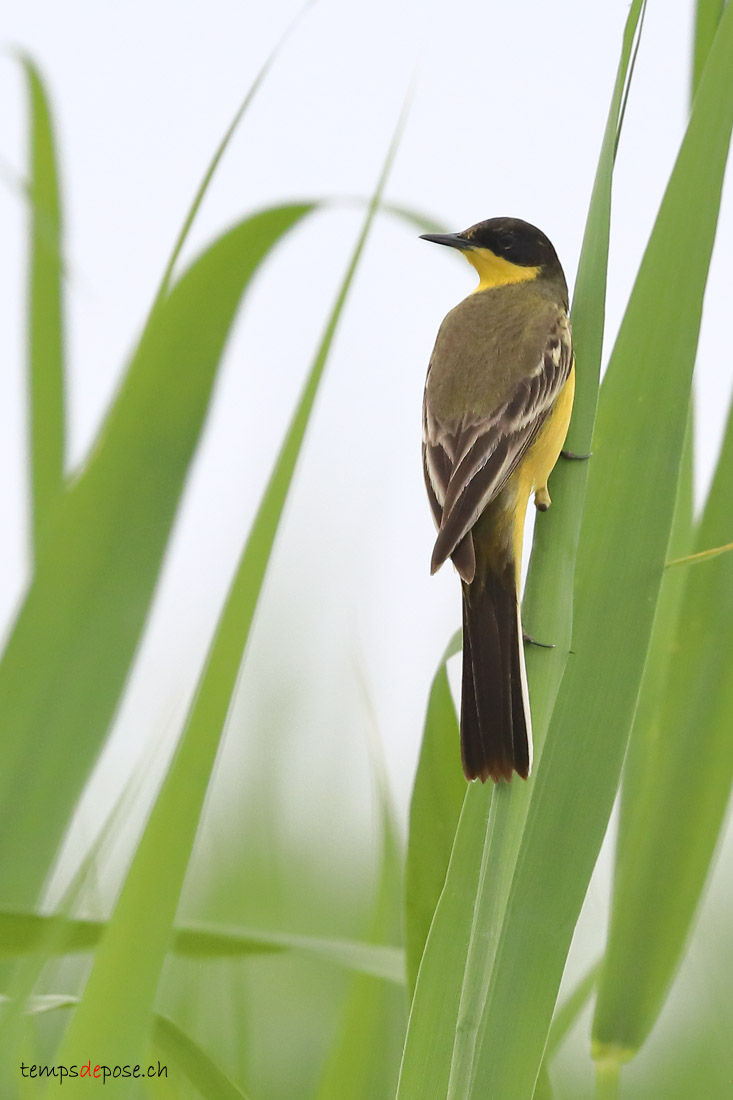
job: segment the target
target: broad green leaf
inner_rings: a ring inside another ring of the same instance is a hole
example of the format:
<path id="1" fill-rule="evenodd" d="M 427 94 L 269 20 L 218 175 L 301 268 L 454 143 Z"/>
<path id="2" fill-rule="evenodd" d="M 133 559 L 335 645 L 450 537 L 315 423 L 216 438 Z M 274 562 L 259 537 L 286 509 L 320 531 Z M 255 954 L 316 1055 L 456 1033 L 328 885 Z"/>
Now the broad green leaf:
<path id="1" fill-rule="evenodd" d="M 395 148 L 393 143 L 328 324 L 241 557 L 176 752 L 135 855 L 106 934 L 99 947 L 84 995 L 61 1048 L 65 1051 L 91 1047 L 101 1056 L 119 1059 L 121 1051 L 141 1050 L 149 1029 L 153 1002 L 209 781 L 272 548 L 331 345 L 370 227 L 377 209 Z M 147 933 L 142 941 L 138 930 L 144 925 Z"/>
<path id="2" fill-rule="evenodd" d="M 531 1097 L 572 933 L 610 816 L 641 681 L 672 524 L 704 292 L 714 238 L 733 115 L 733 8 L 724 15 L 696 98 L 690 122 L 643 259 L 611 359 L 598 412 L 577 563 L 572 651 L 558 696 L 535 785 L 486 995 L 469 1095 Z"/>
<path id="3" fill-rule="evenodd" d="M 473 783 L 467 790 L 444 889 L 437 907 L 418 974 L 400 1080 L 399 1100 L 444 1100 L 448 1095 L 464 1100 L 468 1088 L 479 1021 L 494 949 L 534 780 L 527 784 L 499 784 L 495 790 Z M 553 474 L 554 507 L 537 525 L 525 601 L 525 623 L 534 637 L 556 643 L 556 649 L 526 653 L 532 700 L 537 761 L 540 755 L 545 730 L 570 647 L 573 574 L 579 519 L 583 506 L 587 471 L 585 463 L 567 463 Z M 636 0 L 630 11 L 589 210 L 577 280 L 573 316 L 578 362 L 578 388 L 569 444 L 577 453 L 589 450 L 598 383 L 603 332 L 610 212 L 611 181 L 619 127 L 643 3 Z"/>
<path id="4" fill-rule="evenodd" d="M 31 218 L 28 311 L 28 373 L 30 420 L 30 455 L 32 502 L 33 545 L 35 554 L 48 526 L 50 515 L 63 490 L 65 417 L 64 376 L 64 328 L 63 324 L 61 243 L 62 221 L 52 117 L 46 93 L 38 69 L 28 57 L 22 57 L 28 84 L 31 119 L 30 162 L 28 190 Z"/>
<path id="5" fill-rule="evenodd" d="M 628 761 L 623 795 L 609 940 L 594 1022 L 594 1045 L 599 1055 L 616 1050 L 628 1058 L 641 1046 L 655 1021 L 680 960 L 697 909 L 725 817 L 733 774 L 733 557 L 726 554 L 689 569 L 668 570 L 664 584 L 684 582 L 679 615 L 668 642 L 668 660 L 653 720 L 638 729 Z M 733 406 L 721 454 L 697 535 L 697 548 L 729 541 L 733 535 Z"/>
<path id="6" fill-rule="evenodd" d="M 694 40 L 692 75 L 692 97 L 696 93 L 711 46 L 714 40 L 718 25 L 725 6 L 726 0 L 697 0 L 695 15 Z"/>
<path id="7" fill-rule="evenodd" d="M 435 909 L 443 887 L 466 788 L 460 764 L 458 724 L 449 685 L 446 665 L 449 658 L 460 650 L 461 639 L 458 631 L 442 657 L 431 688 L 411 806 L 405 881 L 405 932 L 408 991 L 413 994 L 419 965 Z"/>
<path id="8" fill-rule="evenodd" d="M 274 244 L 314 207 L 309 203 L 268 210 L 250 217 L 223 235 L 195 261 L 151 318 L 91 458 L 52 517 L 38 555 L 36 573 L 0 665 L 0 795 L 7 824 L 0 834 L 0 862 L 3 867 L 2 901 L 23 906 L 34 904 L 80 791 L 104 739 L 139 640 L 184 483 L 199 438 L 217 370 L 238 305 L 257 268 Z"/>
<path id="9" fill-rule="evenodd" d="M 625 763 L 611 915 L 606 962 L 602 971 L 594 1025 L 594 1042 L 599 1050 L 631 1052 L 649 1031 L 656 1015 L 648 1003 L 662 996 L 662 989 L 670 982 L 694 911 L 695 899 L 687 896 L 670 919 L 648 892 L 654 888 L 655 873 L 635 891 L 633 881 L 646 872 L 649 857 L 666 859 L 666 836 L 659 851 L 659 835 L 646 833 L 655 815 L 643 803 L 647 800 L 655 807 L 657 822 L 670 814 L 676 817 L 678 791 L 659 784 L 655 765 L 661 749 L 677 730 L 666 726 L 665 708 L 667 681 L 680 675 L 687 681 L 691 670 L 680 667 L 676 652 L 688 632 L 682 610 L 688 578 L 685 570 L 673 569 L 664 573 L 646 667 Z M 682 469 L 666 566 L 707 560 L 726 550 L 725 546 L 693 553 L 693 416 L 690 408 Z M 724 5 L 697 0 L 695 25 L 692 98 L 696 91 Z M 639 953 L 636 930 L 631 923 L 643 896 L 649 895 L 649 925 L 661 930 L 668 958 L 661 965 L 657 946 L 647 955 L 648 937 Z M 684 851 L 682 858 L 695 860 L 701 853 Z M 725 461 L 725 447 L 718 466 L 719 479 Z M 714 501 L 709 495 L 706 512 L 709 516 Z M 668 867 L 672 881 L 677 878 L 676 868 Z M 712 648 L 718 648 L 718 637 L 710 637 Z M 629 1025 L 617 1013 L 632 1017 Z M 679 777 L 684 787 L 687 775 Z M 604 1034 L 615 1039 L 600 1040 Z"/>
<path id="10" fill-rule="evenodd" d="M 404 956 L 399 948 L 385 945 L 305 936 L 262 929 L 194 924 L 189 923 L 173 929 L 170 952 L 185 957 L 211 959 L 265 953 L 293 952 L 334 964 L 347 969 L 399 985 L 404 984 Z M 0 915 L 0 956 L 17 956 L 32 952 L 41 945 L 52 956 L 92 950 L 100 943 L 107 926 L 105 922 L 60 918 L 35 914 L 3 911 Z"/>
<path id="11" fill-rule="evenodd" d="M 533 1100 L 554 1100 L 554 1095 L 548 1070 L 544 1062 L 539 1073 L 533 1096 Z"/>

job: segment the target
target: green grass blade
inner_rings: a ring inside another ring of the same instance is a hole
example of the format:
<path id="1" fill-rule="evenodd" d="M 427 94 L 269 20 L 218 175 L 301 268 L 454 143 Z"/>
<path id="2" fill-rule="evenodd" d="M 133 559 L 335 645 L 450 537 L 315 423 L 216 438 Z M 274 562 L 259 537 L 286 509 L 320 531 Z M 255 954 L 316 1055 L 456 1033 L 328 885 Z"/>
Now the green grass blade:
<path id="1" fill-rule="evenodd" d="M 405 935 L 408 991 L 413 994 L 420 962 L 435 909 L 443 887 L 466 788 L 460 764 L 458 723 L 449 685 L 446 664 L 449 657 L 460 651 L 461 637 L 459 631 L 451 641 L 442 658 L 432 683 L 411 804 L 405 879 Z"/>
<path id="2" fill-rule="evenodd" d="M 256 270 L 276 242 L 314 207 L 303 204 L 272 209 L 252 216 L 223 235 L 194 262 L 153 317 L 135 355 L 95 452 L 54 516 L 38 558 L 36 574 L 0 665 L 0 795 L 7 823 L 0 835 L 3 904 L 33 905 L 81 789 L 107 732 L 142 630 L 186 476 L 196 448 L 224 347 L 240 302 Z"/>
<path id="3" fill-rule="evenodd" d="M 614 1017 L 619 999 L 628 1007 L 634 1002 L 637 980 L 635 976 L 619 998 L 618 982 L 622 975 L 629 980 L 624 954 L 634 951 L 634 944 L 625 927 L 627 916 L 634 904 L 630 898 L 628 906 L 623 896 L 631 877 L 635 875 L 636 858 L 633 845 L 640 841 L 640 867 L 649 848 L 649 838 L 639 836 L 639 808 L 635 805 L 637 798 L 649 798 L 656 804 L 664 792 L 657 790 L 656 756 L 663 729 L 663 699 L 672 659 L 678 644 L 681 609 L 687 578 L 686 570 L 665 570 L 661 584 L 650 645 L 624 767 L 609 938 L 621 969 L 609 967 L 608 949 L 601 975 L 594 1024 L 595 1044 L 598 1049 L 622 1048 L 621 1035 L 612 1043 L 598 1041 L 598 1036 L 618 1030 Z M 692 418 L 689 413 L 683 459 L 668 555 L 682 554 L 689 550 L 693 536 L 693 469 Z M 636 955 L 641 971 L 648 971 L 646 960 Z M 656 909 L 656 902 L 650 902 L 649 922 L 654 925 L 651 915 Z M 643 809 L 641 815 L 648 825 Z"/>
<path id="4" fill-rule="evenodd" d="M 335 939 L 326 939 L 263 929 L 195 924 L 188 923 L 173 929 L 171 952 L 180 956 L 200 959 L 235 958 L 245 955 L 290 952 L 336 965 L 345 969 L 399 985 L 404 985 L 404 954 L 400 948 L 387 945 Z M 106 922 L 61 918 L 30 913 L 0 911 L 0 956 L 13 957 L 30 953 L 40 947 L 51 956 L 94 950 L 100 942 L 107 927 Z"/>
<path id="5" fill-rule="evenodd" d="M 680 960 L 698 906 L 723 823 L 733 780 L 733 744 L 729 735 L 733 725 L 733 559 L 725 554 L 696 569 L 669 571 L 664 581 L 684 582 L 677 628 L 668 639 L 669 658 L 654 720 L 636 730 L 624 786 L 609 941 L 594 1022 L 594 1047 L 599 1056 L 621 1050 L 627 1058 L 641 1046 L 653 1025 Z M 698 547 L 728 540 L 733 536 L 730 502 L 733 497 L 733 406 L 716 472 L 697 535 Z"/>
<path id="6" fill-rule="evenodd" d="M 553 506 L 536 524 L 523 605 L 524 626 L 535 638 L 555 644 L 553 651 L 528 647 L 526 657 L 533 709 L 533 723 L 539 752 L 568 656 L 572 626 L 574 570 L 580 523 L 591 462 L 559 462 L 552 474 Z M 566 446 L 572 453 L 590 454 L 597 406 L 604 330 L 613 169 L 623 109 L 634 68 L 634 63 L 646 5 L 638 1 L 631 6 L 624 31 L 621 55 L 596 174 L 576 280 L 572 309 L 573 339 L 577 365 L 576 398 Z"/>
<path id="7" fill-rule="evenodd" d="M 696 99 L 689 125 L 669 183 L 619 333 L 599 406 L 577 564 L 572 658 L 563 677 L 535 786 L 488 988 L 469 1096 L 531 1096 L 574 926 L 610 815 L 642 676 L 671 529 L 704 292 L 716 226 L 733 114 L 733 9 L 725 11 Z"/>
<path id="8" fill-rule="evenodd" d="M 549 1071 L 549 1066 L 554 1055 L 579 1017 L 594 992 L 600 967 L 600 962 L 590 968 L 561 1005 L 556 1008 L 548 1035 L 547 1042 L 534 1091 L 533 1100 L 550 1100 L 552 1093 Z"/>
<path id="9" fill-rule="evenodd" d="M 167 1061 L 175 1063 L 173 1068 L 180 1070 L 206 1100 L 247 1100 L 247 1096 L 213 1061 L 194 1040 L 167 1016 L 157 1013 L 154 1019 L 152 1038 L 153 1042 Z"/>
<path id="10" fill-rule="evenodd" d="M 28 193 L 31 213 L 31 240 L 29 274 L 28 325 L 28 372 L 30 396 L 30 449 L 33 545 L 35 555 L 48 526 L 49 516 L 63 490 L 64 439 L 65 435 L 64 352 L 61 243 L 62 221 L 53 124 L 47 95 L 38 70 L 30 59 L 23 57 L 22 62 L 27 78 L 31 112 L 31 133 Z"/>
<path id="11" fill-rule="evenodd" d="M 396 134 L 322 340 L 241 557 L 179 745 L 135 855 L 106 934 L 98 950 L 86 990 L 62 1047 L 66 1052 L 89 1048 L 119 1061 L 121 1051 L 142 1049 L 150 1024 L 152 1006 L 208 784 L 276 533 L 332 342 L 351 284 L 379 203 L 398 138 Z"/>
<path id="12" fill-rule="evenodd" d="M 475 783 L 467 791 L 444 890 L 434 917 L 418 977 L 403 1060 L 399 1100 L 445 1100 L 446 1095 L 466 1096 L 487 970 L 492 964 L 491 937 L 499 927 L 532 787 L 514 783 L 511 789 L 502 784 L 494 791 Z M 579 519 L 582 511 L 587 475 L 585 463 L 567 463 L 553 474 L 554 507 L 537 525 L 525 601 L 526 623 L 533 636 L 556 643 L 556 650 L 527 653 L 533 709 L 537 759 L 570 646 L 573 574 Z M 635 40 L 644 3 L 636 0 L 627 19 L 621 55 L 589 210 L 577 282 L 573 318 L 579 360 L 578 393 L 570 438 L 574 449 L 581 451 L 591 437 L 602 348 L 610 214 L 611 181 L 621 112 L 632 64 Z M 471 827 L 481 830 L 478 838 L 470 832 Z M 476 904 L 478 888 L 484 904 Z"/>
<path id="13" fill-rule="evenodd" d="M 167 264 L 153 306 L 153 311 L 168 294 L 176 264 L 179 258 L 199 209 L 204 199 L 214 175 L 244 115 L 254 99 L 277 56 L 299 20 L 312 0 L 306 0 L 305 4 L 296 15 L 264 62 L 236 112 L 229 126 L 215 151 L 189 208 Z"/>
<path id="14" fill-rule="evenodd" d="M 692 71 L 692 95 L 693 99 L 698 88 L 704 67 L 717 30 L 718 25 L 724 9 L 726 0 L 697 0 L 695 16 L 693 62 Z"/>
<path id="15" fill-rule="evenodd" d="M 548 1070 L 544 1062 L 539 1073 L 533 1096 L 533 1100 L 554 1100 L 554 1095 Z"/>
<path id="16" fill-rule="evenodd" d="M 460 980 L 466 957 L 465 930 L 471 927 L 476 895 L 484 836 L 486 832 L 491 790 L 473 785 L 464 801 L 443 889 L 428 935 L 420 966 L 411 1008 L 397 1094 L 398 1100 L 445 1100 L 461 993 Z"/>

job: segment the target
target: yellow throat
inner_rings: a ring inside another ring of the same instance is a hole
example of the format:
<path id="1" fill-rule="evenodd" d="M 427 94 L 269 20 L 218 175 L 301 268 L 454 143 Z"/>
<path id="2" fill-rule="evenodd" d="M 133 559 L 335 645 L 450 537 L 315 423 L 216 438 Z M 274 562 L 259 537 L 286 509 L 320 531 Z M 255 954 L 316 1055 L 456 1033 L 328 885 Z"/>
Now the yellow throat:
<path id="1" fill-rule="evenodd" d="M 515 264 L 497 255 L 488 248 L 474 248 L 464 252 L 465 257 L 478 273 L 480 282 L 473 292 L 479 292 L 493 287 L 533 280 L 540 274 L 540 267 L 529 267 Z"/>

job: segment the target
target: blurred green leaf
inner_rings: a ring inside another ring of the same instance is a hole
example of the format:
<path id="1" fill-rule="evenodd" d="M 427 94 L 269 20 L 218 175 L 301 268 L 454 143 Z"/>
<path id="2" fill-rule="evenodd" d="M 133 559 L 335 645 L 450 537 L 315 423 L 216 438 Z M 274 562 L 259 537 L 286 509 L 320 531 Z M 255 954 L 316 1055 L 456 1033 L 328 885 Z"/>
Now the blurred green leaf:
<path id="1" fill-rule="evenodd" d="M 30 454 L 32 501 L 33 546 L 35 554 L 48 526 L 50 515 L 63 489 L 65 418 L 61 240 L 62 222 L 53 125 L 48 99 L 38 69 L 28 57 L 21 57 L 28 84 L 31 118 L 30 166 L 28 189 L 31 217 L 28 314 L 28 372 L 30 419 Z"/>
<path id="2" fill-rule="evenodd" d="M 415 989 L 400 1080 L 399 1100 L 442 1100 L 467 1096 L 475 1038 L 501 917 L 507 901 L 513 865 L 523 831 L 532 784 L 500 784 L 493 790 L 475 783 L 468 787 L 444 888 L 433 919 Z M 531 566 L 525 596 L 525 622 L 533 636 L 555 643 L 556 649 L 527 653 L 537 761 L 541 753 L 544 733 L 568 656 L 572 619 L 573 571 L 586 484 L 588 463 L 566 463 L 553 474 L 554 506 L 536 527 Z M 576 401 L 569 446 L 580 453 L 587 451 L 595 412 L 603 334 L 612 173 L 622 110 L 633 65 L 634 43 L 645 3 L 636 0 L 629 14 L 584 235 L 573 313 L 574 338 L 579 365 Z"/>
<path id="3" fill-rule="evenodd" d="M 599 959 L 585 974 L 562 1003 L 557 1008 L 554 1014 L 548 1037 L 545 1055 L 547 1060 L 551 1059 L 565 1039 L 590 999 L 596 986 L 601 964 Z"/>
<path id="4" fill-rule="evenodd" d="M 418 969 L 434 912 L 444 884 L 455 834 L 466 790 L 466 784 L 460 764 L 458 723 L 449 685 L 446 665 L 449 658 L 461 650 L 460 630 L 452 639 L 442 658 L 432 683 L 411 804 L 405 882 L 405 933 L 408 991 L 413 995 Z"/>
<path id="5" fill-rule="evenodd" d="M 182 736 L 130 868 L 104 938 L 98 949 L 86 990 L 61 1048 L 68 1053 L 79 1047 L 96 1049 L 98 1057 L 120 1059 L 120 1051 L 141 1050 L 149 1027 L 153 1002 L 213 765 L 280 520 L 336 328 L 377 209 L 398 140 L 395 136 L 342 285 L 234 577 Z M 214 279 L 208 290 L 222 295 Z M 138 933 L 143 925 L 146 930 L 144 940 Z"/>
<path id="6" fill-rule="evenodd" d="M 562 1003 L 556 1007 L 549 1032 L 533 1095 L 533 1100 L 552 1100 L 553 1093 L 549 1073 L 549 1066 L 556 1051 L 562 1044 L 591 997 L 595 988 L 600 967 L 600 962 L 590 968 Z"/>
<path id="7" fill-rule="evenodd" d="M 174 928 L 170 951 L 180 956 L 205 959 L 290 951 L 312 957 L 398 985 L 404 985 L 404 955 L 400 948 L 386 945 L 304 936 L 276 931 L 237 927 L 221 927 L 199 924 L 187 924 Z M 107 926 L 105 922 L 69 919 L 35 914 L 1 911 L 0 916 L 0 956 L 16 956 L 30 952 L 42 945 L 51 955 L 93 950 L 100 942 Z"/>
<path id="8" fill-rule="evenodd" d="M 597 418 L 577 563 L 571 660 L 564 676 L 538 772 L 484 1004 L 469 1095 L 531 1096 L 572 934 L 610 815 L 644 667 L 672 524 L 704 292 L 715 233 L 733 114 L 733 9 L 725 11 L 696 99 L 690 122 L 641 265 L 605 379 Z"/>
<path id="9" fill-rule="evenodd" d="M 720 555 L 733 551 L 733 543 L 728 543 L 723 545 L 700 551 L 670 560 L 665 563 L 667 568 L 680 565 L 696 564 L 707 561 Z"/>
<path id="10" fill-rule="evenodd" d="M 175 1069 L 181 1070 L 189 1080 L 207 1100 L 247 1100 L 246 1096 L 212 1060 L 195 1041 L 172 1020 L 163 1014 L 156 1014 L 154 1018 L 152 1037 L 153 1044 L 161 1051 L 163 1057 L 175 1063 Z M 49 994 L 33 997 L 25 1010 L 31 1015 L 37 1015 L 77 1006 L 79 998 L 70 995 Z M 177 1089 L 173 1088 L 172 1094 L 177 1096 Z M 170 1080 L 170 1072 L 165 1077 Z"/>
<path id="11" fill-rule="evenodd" d="M 206 1100 L 247 1100 L 246 1096 L 238 1087 L 213 1061 L 193 1039 L 169 1018 L 163 1015 L 155 1014 L 152 1037 L 154 1045 L 159 1048 L 163 1057 L 175 1064 L 174 1068 L 181 1070 Z"/>
<path id="12" fill-rule="evenodd" d="M 105 737 L 141 633 L 186 476 L 196 448 L 217 370 L 239 303 L 258 266 L 276 242 L 314 207 L 304 204 L 271 209 L 248 218 L 217 240 L 192 264 L 150 320 L 92 456 L 54 514 L 38 556 L 36 573 L 0 665 L 0 796 L 9 825 L 0 832 L 0 863 L 3 867 L 2 899 L 5 904 L 26 906 L 35 902 L 81 789 Z"/>
<path id="13" fill-rule="evenodd" d="M 394 1096 L 406 1024 L 406 996 L 403 988 L 397 990 L 364 975 L 355 978 L 348 996 L 339 1032 L 332 1046 L 316 1096 L 318 1100 L 341 1100 L 345 1096 L 351 1100 L 390 1100 Z M 396 842 L 396 837 L 383 813 L 383 848 L 377 902 L 370 935 L 378 941 L 397 938 L 401 935 L 402 917 L 402 857 Z"/>

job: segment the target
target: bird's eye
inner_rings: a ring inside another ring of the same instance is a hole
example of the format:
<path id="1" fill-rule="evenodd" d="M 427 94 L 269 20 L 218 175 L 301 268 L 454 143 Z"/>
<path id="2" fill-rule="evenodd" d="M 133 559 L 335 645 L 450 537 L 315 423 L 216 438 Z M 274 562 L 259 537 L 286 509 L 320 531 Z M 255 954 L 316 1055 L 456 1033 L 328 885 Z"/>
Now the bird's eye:
<path id="1" fill-rule="evenodd" d="M 502 250 L 506 252 L 511 250 L 514 243 L 514 239 L 513 234 L 506 232 L 499 235 L 499 244 Z"/>

